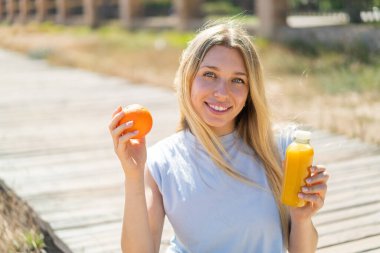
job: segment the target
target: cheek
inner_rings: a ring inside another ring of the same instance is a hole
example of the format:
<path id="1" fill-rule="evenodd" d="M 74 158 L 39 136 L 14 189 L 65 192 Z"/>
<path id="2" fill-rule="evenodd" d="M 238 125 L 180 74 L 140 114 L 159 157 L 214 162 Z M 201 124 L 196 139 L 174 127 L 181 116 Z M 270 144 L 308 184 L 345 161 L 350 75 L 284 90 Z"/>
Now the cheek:
<path id="1" fill-rule="evenodd" d="M 200 101 L 200 100 L 203 96 L 205 92 L 205 87 L 204 83 L 200 80 L 198 79 L 200 78 L 195 78 L 192 84 L 191 88 L 190 97 L 193 104 L 193 105 L 197 105 L 195 104 Z"/>
<path id="2" fill-rule="evenodd" d="M 198 103 L 200 93 L 199 90 L 199 84 L 194 80 L 191 87 L 190 96 L 190 100 L 193 107 L 196 111 L 198 111 L 199 103 L 199 101 Z"/>
<path id="3" fill-rule="evenodd" d="M 243 107 L 246 102 L 246 101 L 248 97 L 248 90 L 246 87 L 245 89 L 241 89 L 237 90 L 234 91 L 234 96 L 239 105 Z"/>

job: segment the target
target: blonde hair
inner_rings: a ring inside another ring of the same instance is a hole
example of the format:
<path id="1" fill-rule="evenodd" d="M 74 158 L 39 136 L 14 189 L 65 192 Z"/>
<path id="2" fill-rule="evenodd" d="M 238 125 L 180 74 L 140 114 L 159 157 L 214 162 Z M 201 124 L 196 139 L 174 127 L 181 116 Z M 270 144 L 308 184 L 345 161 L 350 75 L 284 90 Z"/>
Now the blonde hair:
<path id="1" fill-rule="evenodd" d="M 253 149 L 264 166 L 266 174 L 270 187 L 278 206 L 282 226 L 283 240 L 287 248 L 289 235 L 289 216 L 286 208 L 280 201 L 282 177 L 281 161 L 277 147 L 275 143 L 266 99 L 263 81 L 262 68 L 257 54 L 249 35 L 234 21 L 223 21 L 225 22 L 205 26 L 189 44 L 182 54 L 179 68 L 176 75 L 175 81 L 180 109 L 180 123 L 177 130 L 190 129 L 207 151 L 214 162 L 225 172 L 235 178 L 251 184 L 258 185 L 237 172 L 223 157 L 226 153 L 218 137 L 210 128 L 196 113 L 191 103 L 190 95 L 191 86 L 200 65 L 209 49 L 215 45 L 221 45 L 239 50 L 243 59 L 248 73 L 249 87 L 249 94 L 247 98 L 246 104 L 236 119 L 235 126 L 237 133 L 244 141 L 248 145 Z"/>

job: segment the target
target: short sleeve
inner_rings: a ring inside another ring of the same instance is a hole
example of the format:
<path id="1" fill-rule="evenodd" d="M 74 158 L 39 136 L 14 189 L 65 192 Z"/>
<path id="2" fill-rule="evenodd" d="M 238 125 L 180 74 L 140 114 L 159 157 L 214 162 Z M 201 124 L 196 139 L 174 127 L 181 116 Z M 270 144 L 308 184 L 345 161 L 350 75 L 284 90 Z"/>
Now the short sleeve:
<path id="1" fill-rule="evenodd" d="M 285 158 L 286 149 L 290 143 L 294 140 L 294 132 L 298 129 L 298 125 L 294 124 L 288 124 L 286 125 L 276 125 L 274 129 L 275 131 L 276 140 L 278 148 L 281 158 L 281 160 L 284 160 Z"/>

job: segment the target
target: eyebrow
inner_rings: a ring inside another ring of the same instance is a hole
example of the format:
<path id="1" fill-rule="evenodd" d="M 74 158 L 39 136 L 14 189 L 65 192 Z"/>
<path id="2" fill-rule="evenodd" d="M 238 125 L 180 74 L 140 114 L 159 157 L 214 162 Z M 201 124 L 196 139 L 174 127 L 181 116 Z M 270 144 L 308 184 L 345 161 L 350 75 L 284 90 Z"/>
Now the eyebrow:
<path id="1" fill-rule="evenodd" d="M 208 68 L 213 69 L 219 71 L 221 70 L 217 67 L 215 66 L 204 65 L 206 66 L 202 66 L 199 68 Z M 244 72 L 234 72 L 235 75 L 239 75 L 246 76 L 248 75 Z"/>

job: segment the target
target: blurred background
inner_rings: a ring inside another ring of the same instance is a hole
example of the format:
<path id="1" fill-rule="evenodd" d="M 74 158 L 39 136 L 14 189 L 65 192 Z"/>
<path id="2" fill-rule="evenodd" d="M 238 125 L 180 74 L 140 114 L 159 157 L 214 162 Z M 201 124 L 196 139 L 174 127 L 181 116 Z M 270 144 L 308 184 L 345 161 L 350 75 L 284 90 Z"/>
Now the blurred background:
<path id="1" fill-rule="evenodd" d="M 204 23 L 211 20 L 234 17 L 244 23 L 250 32 L 262 58 L 268 80 L 268 86 L 272 86 L 278 96 L 271 101 L 276 117 L 304 122 L 319 128 L 326 128 L 335 132 L 339 132 L 371 142 L 380 143 L 380 136 L 376 134 L 375 126 L 378 122 L 380 109 L 378 95 L 380 88 L 379 56 L 380 48 L 380 0 L 287 0 L 276 1 L 256 0 L 198 0 L 194 1 L 146 0 L 89 0 L 85 1 L 75 0 L 0 0 L 0 43 L 2 47 L 23 52 L 35 59 L 46 59 L 51 63 L 83 68 L 108 74 L 124 77 L 134 82 L 163 86 L 171 89 L 180 54 L 187 42 Z M 309 112 L 302 115 L 295 109 L 301 105 Z M 277 107 L 281 107 L 281 115 L 276 114 Z M 149 59 L 160 59 L 155 62 Z M 286 112 L 282 108 L 289 108 Z"/>
<path id="2" fill-rule="evenodd" d="M 251 0 L 199 0 L 195 1 L 145 0 L 113 0 L 69 0 L 0 0 L 0 46 L 25 53 L 34 59 L 46 59 L 51 63 L 83 68 L 108 74 L 124 77 L 134 82 L 163 86 L 171 89 L 180 53 L 197 30 L 207 21 L 229 17 L 241 20 L 250 32 L 263 60 L 268 81 L 268 86 L 273 86 L 274 94 L 284 94 L 271 101 L 276 113 L 276 108 L 281 107 L 281 114 L 277 116 L 304 122 L 315 126 L 339 132 L 371 142 L 380 143 L 380 136 L 376 134 L 375 126 L 380 117 L 378 93 L 380 89 L 379 55 L 380 49 L 380 0 L 345 1 L 341 0 L 283 0 L 279 1 Z M 300 104 L 309 110 L 307 114 L 293 114 Z M 161 59 L 155 62 L 149 59 Z M 286 112 L 282 108 L 289 108 Z"/>
<path id="3" fill-rule="evenodd" d="M 0 48 L 21 52 L 32 59 L 47 61 L 51 64 L 79 68 L 123 78 L 140 85 L 152 85 L 174 90 L 173 81 L 181 52 L 202 25 L 209 21 L 227 18 L 237 19 L 247 28 L 260 54 L 264 68 L 269 100 L 275 121 L 291 121 L 355 138 L 371 144 L 380 144 L 379 130 L 380 123 L 380 0 L 187 0 L 0 0 Z M 15 238 L 23 242 L 27 240 L 42 243 L 38 235 L 28 234 L 28 240 Z"/>

